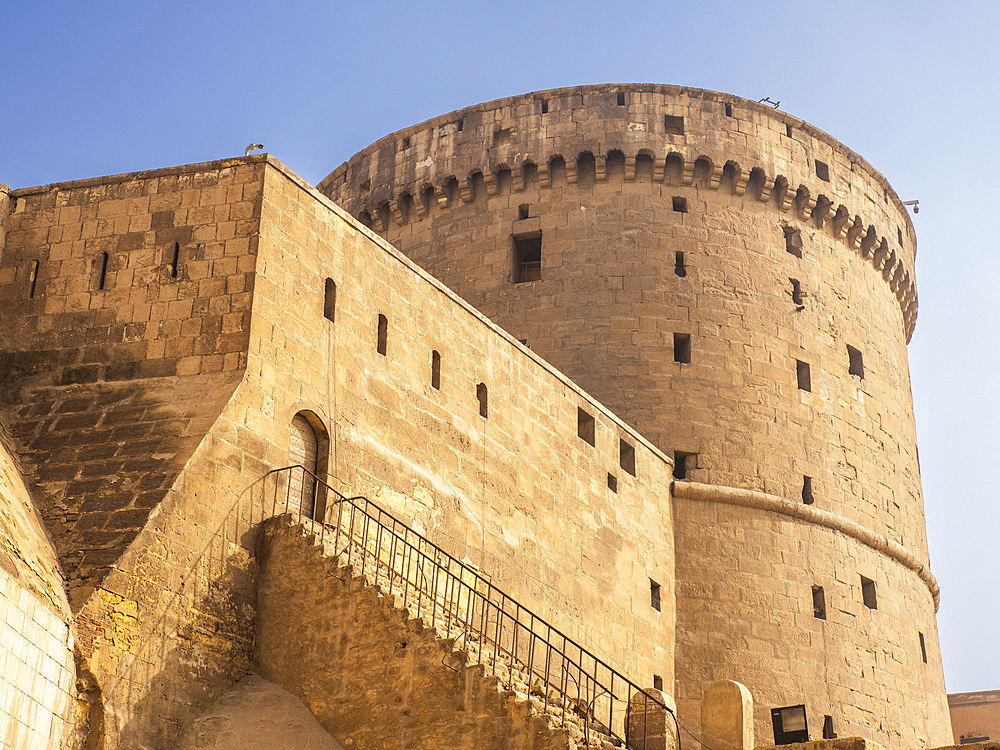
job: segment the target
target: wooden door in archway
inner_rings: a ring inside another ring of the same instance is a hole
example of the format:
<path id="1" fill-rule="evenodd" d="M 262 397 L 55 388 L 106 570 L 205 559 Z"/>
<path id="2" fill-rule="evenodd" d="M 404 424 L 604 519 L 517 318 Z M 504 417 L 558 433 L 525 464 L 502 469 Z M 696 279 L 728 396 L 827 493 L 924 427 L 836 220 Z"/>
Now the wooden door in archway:
<path id="1" fill-rule="evenodd" d="M 315 431 L 303 414 L 298 414 L 292 419 L 289 449 L 289 465 L 302 465 L 306 470 L 293 469 L 289 481 L 289 512 L 297 513 L 300 509 L 303 516 L 313 518 L 316 495 L 316 484 L 313 478 L 318 472 L 318 439 Z"/>

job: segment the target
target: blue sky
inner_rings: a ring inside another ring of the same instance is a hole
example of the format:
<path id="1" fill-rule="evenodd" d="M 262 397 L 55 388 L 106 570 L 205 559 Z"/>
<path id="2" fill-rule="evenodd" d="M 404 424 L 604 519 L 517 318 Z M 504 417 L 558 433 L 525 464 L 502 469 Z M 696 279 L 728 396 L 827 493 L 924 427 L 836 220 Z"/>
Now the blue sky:
<path id="1" fill-rule="evenodd" d="M 257 142 L 314 183 L 357 150 L 395 129 L 480 101 L 557 86 L 605 82 L 661 82 L 709 88 L 753 99 L 780 100 L 782 109 L 823 129 L 864 156 L 888 178 L 903 200 L 919 199 L 917 276 L 921 314 L 909 349 L 933 570 L 943 588 L 939 621 L 949 691 L 1000 689 L 1000 615 L 999 390 L 1000 258 L 991 221 L 1000 207 L 995 169 L 1000 103 L 998 95 L 1000 6 L 984 2 L 844 2 L 837 4 L 777 2 L 455 2 L 361 3 L 309 2 L 6 2 L 0 17 L 0 45 L 5 63 L 0 78 L 0 181 L 16 187 L 242 155 L 247 143 Z"/>

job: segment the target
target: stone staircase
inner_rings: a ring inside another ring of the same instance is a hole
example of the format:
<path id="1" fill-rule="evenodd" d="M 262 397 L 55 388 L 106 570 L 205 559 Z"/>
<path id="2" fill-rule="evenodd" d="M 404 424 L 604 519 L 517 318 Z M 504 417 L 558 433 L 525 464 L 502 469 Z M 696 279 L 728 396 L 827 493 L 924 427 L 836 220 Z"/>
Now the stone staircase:
<path id="1" fill-rule="evenodd" d="M 367 564 L 348 561 L 349 544 L 373 546 L 369 540 L 331 534 L 317 523 L 287 514 L 265 521 L 259 551 L 262 566 L 258 586 L 256 658 L 261 674 L 302 699 L 320 722 L 345 748 L 417 748 L 541 750 L 573 749 L 612 750 L 622 744 L 586 707 L 591 704 L 564 675 L 547 679 L 514 656 L 518 645 L 487 637 L 493 623 L 484 615 L 481 630 L 468 629 L 469 611 L 460 612 L 462 600 L 439 595 L 437 581 L 428 582 L 426 567 L 404 569 L 396 551 L 370 549 Z"/>

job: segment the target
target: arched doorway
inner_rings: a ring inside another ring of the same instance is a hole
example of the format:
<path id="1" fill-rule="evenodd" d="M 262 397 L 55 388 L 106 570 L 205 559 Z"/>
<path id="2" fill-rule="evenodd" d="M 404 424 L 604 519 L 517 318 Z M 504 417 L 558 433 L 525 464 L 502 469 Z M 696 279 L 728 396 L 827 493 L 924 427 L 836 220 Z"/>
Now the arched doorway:
<path id="1" fill-rule="evenodd" d="M 322 518 L 324 492 L 315 478 L 324 479 L 326 468 L 326 431 L 318 417 L 310 412 L 300 412 L 292 418 L 289 443 L 289 464 L 301 466 L 306 470 L 293 469 L 289 479 L 288 502 L 288 511 L 310 518 Z"/>

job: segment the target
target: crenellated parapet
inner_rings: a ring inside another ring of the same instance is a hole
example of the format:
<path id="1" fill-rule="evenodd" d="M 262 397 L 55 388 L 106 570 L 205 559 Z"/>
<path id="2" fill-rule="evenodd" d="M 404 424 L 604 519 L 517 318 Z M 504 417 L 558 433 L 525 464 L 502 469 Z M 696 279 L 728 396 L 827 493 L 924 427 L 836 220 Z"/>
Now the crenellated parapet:
<path id="1" fill-rule="evenodd" d="M 343 203 L 363 224 L 386 236 L 392 224 L 398 227 L 425 219 L 433 209 L 446 210 L 460 203 L 473 203 L 479 195 L 497 196 L 522 192 L 533 186 L 544 190 L 560 183 L 579 186 L 581 181 L 608 182 L 609 163 L 626 181 L 704 187 L 738 198 L 756 200 L 785 215 L 829 233 L 883 276 L 898 301 L 907 342 L 911 338 L 917 317 L 918 299 L 913 273 L 896 246 L 857 211 L 802 183 L 795 187 L 784 174 L 768 175 L 761 166 L 745 167 L 734 160 L 702 154 L 685 154 L 675 151 L 656 157 L 649 148 L 627 155 L 616 149 L 603 155 L 587 149 L 567 159 L 564 154 L 524 155 L 513 168 L 506 162 L 471 170 L 460 177 L 452 173 L 439 180 L 397 185 L 383 185 L 364 196 L 344 198 L 335 191 L 336 181 L 327 188 L 333 199 Z"/>

